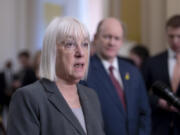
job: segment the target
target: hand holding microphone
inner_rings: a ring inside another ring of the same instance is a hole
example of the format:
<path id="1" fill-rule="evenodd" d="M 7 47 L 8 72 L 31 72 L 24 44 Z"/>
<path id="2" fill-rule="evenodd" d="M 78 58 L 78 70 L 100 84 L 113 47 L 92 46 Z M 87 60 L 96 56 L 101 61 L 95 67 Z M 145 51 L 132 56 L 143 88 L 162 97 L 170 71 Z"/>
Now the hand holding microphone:
<path id="1" fill-rule="evenodd" d="M 175 112 L 180 111 L 180 100 L 170 89 L 167 85 L 160 81 L 158 81 L 154 83 L 151 88 L 154 94 L 155 94 L 161 98 L 163 98 L 159 100 L 159 102 L 162 107 L 163 108 L 167 110 L 173 111 Z M 168 105 L 168 103 L 172 105 L 174 106 L 172 106 Z M 167 107 L 166 105 L 167 102 Z M 163 100 L 164 98 L 164 102 Z"/>
<path id="2" fill-rule="evenodd" d="M 174 106 L 170 104 L 165 100 L 161 98 L 160 99 L 159 97 L 158 104 L 162 109 L 172 112 L 178 112 L 178 111 Z"/>

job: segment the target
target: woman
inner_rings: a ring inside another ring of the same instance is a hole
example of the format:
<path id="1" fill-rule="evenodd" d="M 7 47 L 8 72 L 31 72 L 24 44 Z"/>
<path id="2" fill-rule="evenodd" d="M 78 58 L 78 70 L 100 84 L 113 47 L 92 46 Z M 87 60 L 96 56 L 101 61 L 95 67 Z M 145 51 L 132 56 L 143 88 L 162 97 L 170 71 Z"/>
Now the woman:
<path id="1" fill-rule="evenodd" d="M 75 19 L 66 17 L 64 18 L 56 18 L 52 21 L 48 27 L 44 38 L 42 52 L 41 56 L 40 71 L 40 76 L 42 79 L 32 84 L 25 87 L 19 89 L 14 95 L 11 102 L 10 109 L 8 124 L 7 134 L 10 135 L 87 135 L 104 135 L 103 127 L 103 123 L 101 115 L 99 102 L 95 93 L 90 89 L 86 87 L 79 84 L 78 83 L 84 76 L 86 72 L 88 64 L 89 46 L 89 35 L 85 27 L 79 22 Z"/>

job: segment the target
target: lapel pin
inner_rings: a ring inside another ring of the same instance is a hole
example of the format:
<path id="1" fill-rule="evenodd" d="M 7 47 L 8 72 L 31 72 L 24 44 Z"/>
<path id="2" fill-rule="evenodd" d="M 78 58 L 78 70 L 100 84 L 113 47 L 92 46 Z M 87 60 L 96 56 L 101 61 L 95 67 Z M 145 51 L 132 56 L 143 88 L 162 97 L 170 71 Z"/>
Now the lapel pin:
<path id="1" fill-rule="evenodd" d="M 130 75 L 128 71 L 125 75 L 125 80 L 130 80 Z"/>

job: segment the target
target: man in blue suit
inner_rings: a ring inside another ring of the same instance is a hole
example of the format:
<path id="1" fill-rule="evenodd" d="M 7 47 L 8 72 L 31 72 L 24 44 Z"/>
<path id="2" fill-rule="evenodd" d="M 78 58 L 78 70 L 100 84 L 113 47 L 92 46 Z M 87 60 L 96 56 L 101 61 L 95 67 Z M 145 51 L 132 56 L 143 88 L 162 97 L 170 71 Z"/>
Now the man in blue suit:
<path id="1" fill-rule="evenodd" d="M 97 54 L 91 57 L 89 70 L 87 78 L 87 85 L 92 88 L 96 91 L 99 97 L 101 104 L 104 121 L 105 130 L 107 135 L 150 135 L 150 108 L 148 102 L 147 92 L 143 81 L 141 76 L 139 72 L 135 67 L 125 60 L 118 57 L 118 52 L 123 43 L 123 39 L 124 33 L 122 25 L 117 19 L 113 18 L 106 18 L 99 23 L 95 36 L 96 52 Z"/>
<path id="2" fill-rule="evenodd" d="M 167 39 L 169 47 L 168 49 L 153 57 L 149 59 L 144 67 L 143 74 L 144 72 L 144 77 L 146 81 L 147 87 L 150 88 L 153 83 L 157 81 L 161 81 L 163 82 L 172 89 L 172 90 L 176 95 L 180 97 L 180 66 L 180 64 L 176 71 L 175 68 L 178 63 L 178 54 L 180 59 L 180 15 L 175 15 L 168 19 L 167 23 L 166 24 L 166 29 Z M 166 100 L 160 98 L 153 94 L 151 94 L 150 97 L 151 104 L 152 110 L 152 134 L 155 135 L 180 135 L 180 115 L 175 112 L 177 112 L 177 108 L 175 108 L 169 104 Z M 179 80 L 177 80 L 173 78 L 177 76 Z"/>

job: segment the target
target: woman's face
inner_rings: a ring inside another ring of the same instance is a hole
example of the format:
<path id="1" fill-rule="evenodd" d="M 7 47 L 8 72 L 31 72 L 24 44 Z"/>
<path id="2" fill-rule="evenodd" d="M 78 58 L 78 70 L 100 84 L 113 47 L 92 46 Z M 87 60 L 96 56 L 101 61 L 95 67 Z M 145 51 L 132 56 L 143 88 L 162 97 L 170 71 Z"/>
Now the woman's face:
<path id="1" fill-rule="evenodd" d="M 68 82 L 69 83 L 76 83 L 80 81 L 84 76 L 88 65 L 88 55 L 89 41 L 83 38 L 80 38 L 76 39 L 73 37 L 69 37 L 67 38 L 58 44 L 57 43 L 57 48 L 56 67 L 56 71 L 58 78 L 62 79 Z"/>

